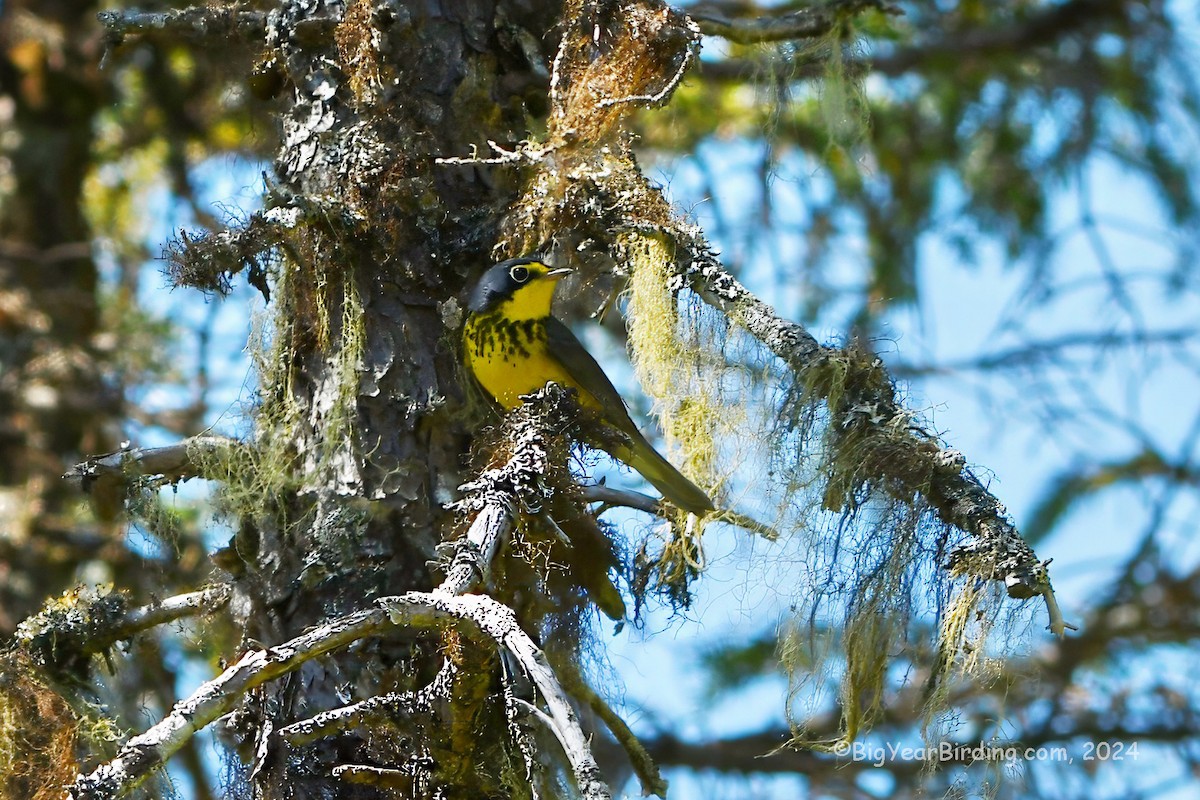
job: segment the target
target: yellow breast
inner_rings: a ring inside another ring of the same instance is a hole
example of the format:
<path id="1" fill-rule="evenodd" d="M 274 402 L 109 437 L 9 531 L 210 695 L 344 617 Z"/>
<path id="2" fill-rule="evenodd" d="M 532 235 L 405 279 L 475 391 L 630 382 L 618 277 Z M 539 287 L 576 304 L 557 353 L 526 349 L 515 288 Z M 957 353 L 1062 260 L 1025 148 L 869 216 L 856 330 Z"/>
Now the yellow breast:
<path id="1" fill-rule="evenodd" d="M 511 320 L 498 313 L 475 315 L 468 319 L 464 331 L 464 347 L 466 364 L 479 383 L 502 407 L 509 409 L 521 404 L 520 396 L 536 391 L 551 381 L 567 386 L 575 385 L 567 372 L 548 350 L 544 321 L 533 319 Z"/>

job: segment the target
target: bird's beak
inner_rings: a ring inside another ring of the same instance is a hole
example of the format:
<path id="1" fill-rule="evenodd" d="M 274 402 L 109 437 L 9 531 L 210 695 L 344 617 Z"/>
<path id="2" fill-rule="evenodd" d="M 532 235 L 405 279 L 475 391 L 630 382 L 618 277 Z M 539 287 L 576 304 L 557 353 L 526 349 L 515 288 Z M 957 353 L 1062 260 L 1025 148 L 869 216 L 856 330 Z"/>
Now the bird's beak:
<path id="1" fill-rule="evenodd" d="M 571 273 L 573 270 L 569 268 L 558 268 L 550 270 L 546 273 L 546 277 L 558 279 Z"/>

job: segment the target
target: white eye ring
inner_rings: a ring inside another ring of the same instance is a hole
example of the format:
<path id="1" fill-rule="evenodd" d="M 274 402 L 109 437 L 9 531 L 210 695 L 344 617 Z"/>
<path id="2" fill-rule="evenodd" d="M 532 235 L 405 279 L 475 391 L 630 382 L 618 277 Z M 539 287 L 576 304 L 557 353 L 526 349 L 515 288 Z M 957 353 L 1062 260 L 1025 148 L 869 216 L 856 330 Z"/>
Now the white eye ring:
<path id="1" fill-rule="evenodd" d="M 525 266 L 519 265 L 511 268 L 509 274 L 513 281 L 519 284 L 522 284 L 528 281 L 530 277 L 530 270 Z"/>

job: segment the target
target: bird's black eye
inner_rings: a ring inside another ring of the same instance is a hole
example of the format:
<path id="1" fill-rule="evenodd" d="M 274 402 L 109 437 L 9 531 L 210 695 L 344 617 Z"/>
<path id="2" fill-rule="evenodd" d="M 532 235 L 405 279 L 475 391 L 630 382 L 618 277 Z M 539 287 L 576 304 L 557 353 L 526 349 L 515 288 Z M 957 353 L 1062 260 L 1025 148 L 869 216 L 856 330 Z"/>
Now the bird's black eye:
<path id="1" fill-rule="evenodd" d="M 530 278 L 530 272 L 527 267 L 518 265 L 511 268 L 509 273 L 512 280 L 519 284 L 525 283 Z"/>

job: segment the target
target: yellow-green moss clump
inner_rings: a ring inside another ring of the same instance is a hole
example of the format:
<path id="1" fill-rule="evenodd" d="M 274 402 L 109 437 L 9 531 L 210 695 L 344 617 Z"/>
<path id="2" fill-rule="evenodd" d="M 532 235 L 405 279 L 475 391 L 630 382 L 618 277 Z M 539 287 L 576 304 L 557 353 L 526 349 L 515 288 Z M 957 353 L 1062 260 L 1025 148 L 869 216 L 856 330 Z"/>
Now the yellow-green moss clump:
<path id="1" fill-rule="evenodd" d="M 0 658 L 0 745 L 0 800 L 59 800 L 63 794 L 63 787 L 70 784 L 80 772 L 75 753 L 80 724 L 67 702 L 45 683 L 36 678 L 37 670 L 23 657 L 11 653 Z"/>
<path id="2" fill-rule="evenodd" d="M 618 237 L 624 263 L 630 274 L 627 316 L 631 359 L 641 387 L 654 401 L 654 410 L 671 450 L 683 454 L 678 465 L 683 472 L 708 489 L 716 483 L 717 465 L 716 433 L 722 426 L 722 417 L 726 412 L 719 400 L 717 381 L 699 379 L 700 359 L 696 349 L 685 342 L 681 336 L 677 297 L 669 285 L 674 260 L 664 237 L 632 233 Z"/>

